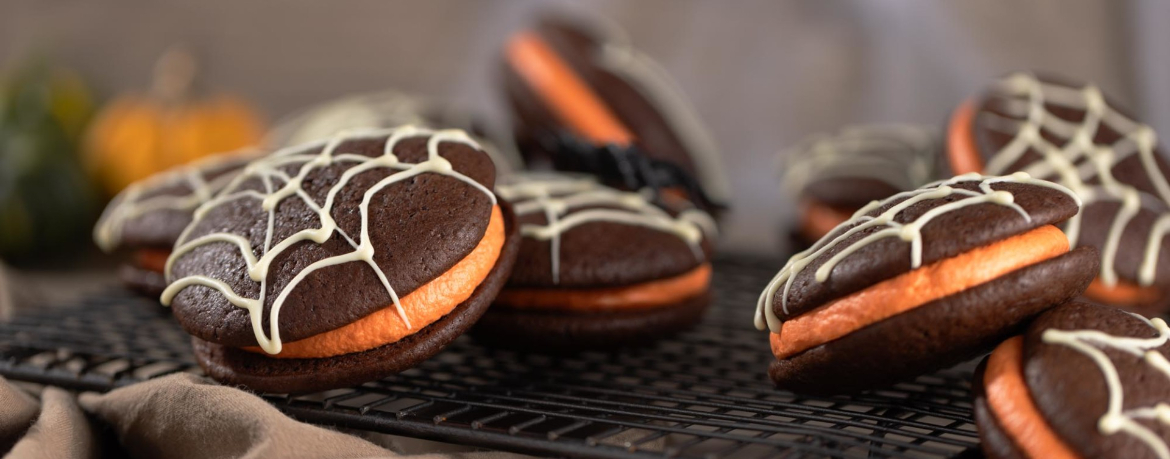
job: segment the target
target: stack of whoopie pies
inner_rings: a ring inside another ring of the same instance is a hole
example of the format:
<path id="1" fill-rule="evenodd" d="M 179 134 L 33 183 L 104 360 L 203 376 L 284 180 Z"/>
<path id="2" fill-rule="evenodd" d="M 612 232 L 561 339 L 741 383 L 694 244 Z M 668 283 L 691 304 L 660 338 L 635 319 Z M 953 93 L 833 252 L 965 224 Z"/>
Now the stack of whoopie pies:
<path id="1" fill-rule="evenodd" d="M 871 128 L 812 138 L 787 152 L 787 184 L 801 199 L 806 210 L 799 229 L 806 236 L 824 235 L 804 251 L 793 256 L 759 297 L 756 326 L 768 330 L 774 359 L 768 372 L 778 387 L 806 393 L 837 394 L 881 387 L 977 357 L 994 349 L 977 370 L 975 412 L 985 454 L 992 458 L 1170 457 L 1170 328 L 1157 315 L 1170 310 L 1170 240 L 1170 165 L 1162 156 L 1153 130 L 1119 109 L 1094 85 L 1075 84 L 1059 78 L 1017 72 L 994 83 L 982 97 L 961 104 L 948 122 L 945 149 L 936 149 L 937 159 L 922 159 L 910 142 L 890 142 L 890 133 Z M 913 177 L 953 177 L 911 190 Z M 1110 306 L 1069 301 L 1081 296 Z"/>
<path id="2" fill-rule="evenodd" d="M 644 343 L 686 329 L 699 321 L 708 306 L 715 221 L 700 206 L 727 197 L 714 146 L 683 97 L 652 62 L 606 32 L 550 16 L 508 43 L 509 93 L 516 109 L 517 135 L 528 158 L 565 158 L 597 176 L 536 172 L 509 173 L 517 164 L 463 131 L 386 124 L 401 122 L 474 129 L 483 123 L 435 109 L 438 105 L 395 92 L 353 96 L 310 108 L 280 125 L 268 138 L 272 154 L 192 166 L 136 184 L 112 203 L 94 236 L 107 250 L 120 244 L 141 249 L 137 261 L 156 276 L 150 286 L 191 336 L 198 363 L 216 380 L 268 392 L 305 392 L 358 384 L 406 369 L 433 355 L 470 328 L 495 304 L 475 334 L 491 345 L 561 351 L 612 348 Z"/>
<path id="3" fill-rule="evenodd" d="M 453 124 L 473 130 L 478 123 L 441 116 L 398 92 L 357 96 L 305 111 L 271 136 L 274 153 L 201 162 L 134 185 L 112 202 L 94 233 L 101 247 L 136 249 L 135 266 L 123 269 L 129 285 L 160 297 L 191 337 L 198 364 L 214 379 L 264 392 L 298 393 L 356 385 L 416 366 L 469 330 L 483 345 L 544 352 L 618 348 L 650 342 L 696 325 L 710 303 L 715 221 L 710 214 L 729 198 L 715 145 L 683 95 L 655 64 L 629 46 L 615 30 L 548 16 L 509 40 L 503 54 L 505 88 L 520 156 L 561 171 L 512 171 L 511 162 Z M 993 457 L 1170 457 L 1170 326 L 1154 316 L 1170 309 L 1170 165 L 1162 158 L 1153 130 L 1124 113 L 1095 87 L 1020 72 L 1004 78 L 954 111 L 943 142 L 933 129 L 909 126 L 860 126 L 809 138 L 785 152 L 786 185 L 803 206 L 798 232 L 810 246 L 790 258 L 758 297 L 755 326 L 769 332 L 771 380 L 782 389 L 811 394 L 841 394 L 879 388 L 989 354 L 975 374 L 975 412 L 986 455 Z M 435 126 L 386 127 L 399 120 Z M 1082 296 L 1111 306 L 1075 301 Z"/>

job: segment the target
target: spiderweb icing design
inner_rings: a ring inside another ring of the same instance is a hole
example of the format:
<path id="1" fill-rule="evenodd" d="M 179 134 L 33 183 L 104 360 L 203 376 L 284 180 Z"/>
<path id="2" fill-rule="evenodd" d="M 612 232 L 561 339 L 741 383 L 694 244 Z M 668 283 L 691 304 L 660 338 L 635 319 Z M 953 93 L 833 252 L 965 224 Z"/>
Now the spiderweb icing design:
<path id="1" fill-rule="evenodd" d="M 1107 286 L 1117 285 L 1116 259 L 1123 232 L 1132 219 L 1144 208 L 1160 214 L 1149 232 L 1137 279 L 1139 285 L 1148 286 L 1153 284 L 1163 237 L 1170 233 L 1170 188 L 1155 159 L 1156 135 L 1152 128 L 1131 119 L 1109 106 L 1100 90 L 1094 84 L 1079 88 L 1045 82 L 1029 74 L 1019 73 L 1001 80 L 993 89 L 994 96 L 1005 98 L 998 108 L 1003 114 L 985 111 L 980 113 L 976 121 L 989 130 L 1010 136 L 1011 140 L 992 157 L 985 168 L 987 174 L 998 174 L 1018 170 L 1065 185 L 1076 193 L 1086 204 L 1113 202 L 1120 204 L 1101 247 L 1100 280 Z M 1113 167 L 1136 154 L 1153 189 L 1143 191 L 1113 176 Z M 1083 214 L 1079 214 L 1067 222 L 1065 230 L 1071 245 L 1075 247 L 1081 239 Z M 1085 113 L 1083 119 L 1074 122 L 1056 115 L 1051 107 Z M 1038 152 L 1040 160 L 1023 161 L 1028 151 Z M 1064 141 L 1062 145 L 1054 144 L 1052 136 Z"/>
<path id="2" fill-rule="evenodd" d="M 589 223 L 604 222 L 645 227 L 674 235 L 689 245 L 696 259 L 703 260 L 705 256 L 701 244 L 704 236 L 713 237 L 716 233 L 716 224 L 708 214 L 695 208 L 688 209 L 674 216 L 653 203 L 649 197 L 650 191 L 642 193 L 624 192 L 604 186 L 588 177 L 549 173 L 527 173 L 505 177 L 496 189 L 500 196 L 513 203 L 516 215 L 544 214 L 546 224 L 522 224 L 520 230 L 522 237 L 550 241 L 551 253 L 551 272 L 554 285 L 560 282 L 560 240 L 562 235 L 572 229 Z"/>
<path id="3" fill-rule="evenodd" d="M 242 151 L 208 157 L 192 163 L 174 168 L 131 184 L 116 197 L 103 213 L 95 226 L 93 235 L 95 242 L 103 251 L 111 252 L 121 244 L 123 229 L 127 223 L 146 214 L 159 211 L 192 211 L 200 205 L 212 199 L 213 195 L 229 183 L 248 159 L 258 156 L 258 152 Z M 185 195 L 167 192 L 155 193 L 164 188 L 184 189 Z"/>
<path id="4" fill-rule="evenodd" d="M 1043 342 L 1054 345 L 1066 346 L 1092 360 L 1100 371 L 1108 389 L 1108 402 L 1106 411 L 1099 419 L 1097 424 L 1099 432 L 1106 436 L 1122 432 L 1135 437 L 1148 446 L 1158 458 L 1170 459 L 1170 449 L 1159 434 L 1140 424 L 1137 420 L 1149 420 L 1170 426 L 1170 401 L 1158 403 L 1154 406 L 1124 409 L 1125 395 L 1118 370 L 1104 350 L 1110 349 L 1126 353 L 1138 358 L 1164 376 L 1165 380 L 1148 382 L 1152 384 L 1170 384 L 1170 361 L 1158 350 L 1170 340 L 1170 327 L 1160 318 L 1149 319 L 1130 313 L 1134 317 L 1150 326 L 1158 335 L 1152 338 L 1140 338 L 1116 336 L 1096 330 L 1067 330 L 1047 329 L 1042 334 Z"/>
<path id="5" fill-rule="evenodd" d="M 440 144 L 446 142 L 459 143 L 478 149 L 479 145 L 461 130 L 433 130 L 409 126 L 398 128 L 340 132 L 327 140 L 306 146 L 284 149 L 251 164 L 218 195 L 195 210 L 194 221 L 184 231 L 166 265 L 165 274 L 169 284 L 162 296 L 162 302 L 168 305 L 178 293 L 189 286 L 200 285 L 215 289 L 234 305 L 247 310 L 256 339 L 262 349 L 271 354 L 280 353 L 282 345 L 278 323 L 281 307 L 300 282 L 316 270 L 343 263 L 360 262 L 369 266 L 377 276 L 404 322 L 410 325 L 398 297 L 383 271 L 374 261 L 375 250 L 370 237 L 369 209 L 372 198 L 387 186 L 427 173 L 444 175 L 462 181 L 488 196 L 494 205 L 496 201 L 493 193 L 481 184 L 454 169 L 451 163 L 438 153 Z M 227 243 L 237 246 L 246 264 L 246 271 L 252 281 L 260 284 L 258 298 L 245 297 L 237 293 L 223 281 L 203 275 L 191 275 L 175 279 L 172 272 L 175 262 L 194 249 L 210 243 Z M 339 234 L 354 251 L 321 259 L 304 268 L 276 295 L 268 317 L 271 337 L 265 335 L 262 325 L 270 267 L 280 254 L 302 241 L 310 241 L 321 245 L 335 234 Z M 258 255 L 248 239 L 238 234 L 217 232 L 189 239 L 189 234 L 209 211 L 225 203 L 239 199 L 259 200 L 268 217 L 264 243 Z M 360 205 L 361 229 L 358 235 L 347 234 L 331 216 L 339 192 L 358 174 L 377 169 L 394 171 L 364 191 Z M 301 230 L 281 240 L 273 240 L 277 207 L 285 199 L 298 199 L 315 213 L 320 226 Z M 349 165 L 329 188 L 323 205 L 318 203 L 304 190 L 303 183 L 312 170 L 334 165 Z M 400 162 L 393 150 L 403 139 L 427 136 L 427 159 L 417 163 Z M 340 146 L 349 141 L 386 139 L 381 156 L 370 156 L 340 151 Z M 245 189 L 242 185 L 249 179 L 260 179 L 265 190 Z M 289 174 L 284 170 L 295 166 L 296 174 Z"/>
<path id="6" fill-rule="evenodd" d="M 999 183 L 1021 183 L 1056 189 L 1067 194 L 1080 204 L 1075 194 L 1061 185 L 1032 178 L 1023 172 L 1006 176 L 985 176 L 977 174 L 966 174 L 944 181 L 932 183 L 918 189 L 897 194 L 881 201 L 874 201 L 856 212 L 849 221 L 844 222 L 810 248 L 793 256 L 770 282 L 758 299 L 755 324 L 758 329 L 779 332 L 781 322 L 773 307 L 775 295 L 782 287 L 781 298 L 783 311 L 787 313 L 789 291 L 797 275 L 834 248 L 843 247 L 840 251 L 829 257 L 815 272 L 814 280 L 819 283 L 826 281 L 836 265 L 864 246 L 885 238 L 898 238 L 910 244 L 911 270 L 922 265 L 922 228 L 938 216 L 977 204 L 992 204 L 1011 208 L 1028 222 L 1033 218 L 1021 207 L 1014 202 L 1014 196 L 1011 192 L 991 189 L 992 185 Z M 944 199 L 956 194 L 963 198 L 932 208 L 911 222 L 900 223 L 894 220 L 901 212 L 920 202 Z M 840 245 L 850 236 L 871 228 L 880 228 L 870 234 L 845 246 Z M 951 186 L 963 182 L 978 182 L 978 189 L 974 191 Z M 875 215 L 869 215 L 882 207 L 887 209 Z"/>
<path id="7" fill-rule="evenodd" d="M 784 184 L 792 195 L 798 195 L 813 182 L 836 178 L 865 178 L 879 180 L 898 190 L 912 190 L 930 182 L 933 175 L 934 161 L 938 154 L 939 143 L 937 137 L 932 130 L 910 125 L 849 126 L 834 134 L 818 134 L 805 139 L 797 145 L 782 152 L 780 156 L 784 161 Z"/>

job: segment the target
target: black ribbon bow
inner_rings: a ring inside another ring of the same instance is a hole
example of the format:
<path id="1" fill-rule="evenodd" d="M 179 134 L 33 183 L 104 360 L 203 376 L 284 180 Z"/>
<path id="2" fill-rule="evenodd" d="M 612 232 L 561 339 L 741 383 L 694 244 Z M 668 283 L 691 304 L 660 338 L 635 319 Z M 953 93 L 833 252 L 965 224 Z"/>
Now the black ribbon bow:
<path id="1" fill-rule="evenodd" d="M 557 170 L 590 174 L 596 176 L 606 185 L 629 190 L 640 190 L 648 187 L 656 191 L 667 189 L 678 189 L 684 192 L 691 202 L 708 211 L 717 212 L 726 209 L 726 205 L 712 200 L 703 189 L 700 182 L 684 169 L 675 163 L 648 157 L 634 145 L 624 146 L 611 144 L 596 145 L 564 131 L 542 141 L 545 150 L 551 152 L 553 166 Z"/>

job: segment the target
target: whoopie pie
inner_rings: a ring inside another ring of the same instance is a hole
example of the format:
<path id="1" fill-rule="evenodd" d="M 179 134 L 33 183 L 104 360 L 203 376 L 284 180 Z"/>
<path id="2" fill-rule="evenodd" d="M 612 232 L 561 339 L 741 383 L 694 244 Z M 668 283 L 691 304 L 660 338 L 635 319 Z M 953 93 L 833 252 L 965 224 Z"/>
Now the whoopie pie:
<path id="1" fill-rule="evenodd" d="M 1170 458 L 1170 345 L 1170 327 L 1160 318 L 1150 319 L 1112 307 L 1072 301 L 1038 316 L 1023 335 L 1004 341 L 981 365 L 974 382 L 976 394 L 975 415 L 984 452 L 988 458 L 1044 458 L 1048 459 L 1105 458 Z"/>
<path id="2" fill-rule="evenodd" d="M 1097 255 L 1091 246 L 1070 251 L 1067 237 L 1055 225 L 1078 214 L 1078 198 L 1064 187 L 1020 174 L 999 177 L 970 174 L 935 183 L 871 203 L 807 250 L 792 257 L 759 297 L 755 326 L 769 330 L 774 359 L 768 372 L 778 387 L 804 393 L 842 393 L 880 387 L 976 357 L 1012 335 L 1040 312 L 1080 295 L 1096 273 Z"/>
<path id="3" fill-rule="evenodd" d="M 941 144 L 934 130 L 922 126 L 889 124 L 848 126 L 837 132 L 817 134 L 807 137 L 796 145 L 781 152 L 784 169 L 784 187 L 800 201 L 800 216 L 797 234 L 808 243 L 818 240 L 870 202 L 883 199 L 898 193 L 915 189 L 932 181 L 935 174 L 934 162 L 940 154 Z"/>
<path id="4" fill-rule="evenodd" d="M 489 344 L 534 350 L 563 351 L 612 348 L 644 343 L 685 329 L 697 323 L 710 302 L 711 254 L 715 227 L 710 216 L 681 199 L 659 198 L 649 192 L 638 193 L 621 191 L 601 185 L 591 177 L 553 173 L 530 173 L 504 178 L 496 192 L 514 205 L 522 236 L 515 269 L 492 307 L 477 326 L 473 334 Z"/>
<path id="5" fill-rule="evenodd" d="M 953 174 L 975 172 L 1000 175 L 1022 170 L 1035 177 L 1060 183 L 1075 192 L 1085 205 L 1081 214 L 1071 219 L 1064 228 L 1074 246 L 1094 246 L 1101 252 L 1100 272 L 1085 294 L 1087 298 L 1150 316 L 1170 310 L 1170 217 L 1170 166 L 1164 158 L 1152 128 L 1136 120 L 1106 97 L 1096 85 L 1071 83 L 1063 79 L 1018 72 L 993 83 L 981 97 L 967 101 L 954 111 L 949 127 L 946 156 L 942 162 Z"/>
<path id="6" fill-rule="evenodd" d="M 364 131 L 343 131 L 324 141 L 282 150 L 249 164 L 216 198 L 201 206 L 177 242 L 167 265 L 168 286 L 161 298 L 192 338 L 197 361 L 213 379 L 263 392 L 298 393 L 355 385 L 407 369 L 436 353 L 468 329 L 482 315 L 507 279 L 519 244 L 512 208 L 494 196 L 495 170 L 491 160 L 464 131 L 434 130 L 406 126 Z"/>
<path id="7" fill-rule="evenodd" d="M 94 242 L 104 251 L 108 253 L 121 249 L 132 252 L 131 259 L 119 268 L 118 275 L 121 282 L 130 289 L 147 296 L 157 298 L 166 286 L 163 274 L 165 263 L 176 240 L 192 219 L 192 213 L 227 185 L 242 168 L 260 154 L 251 150 L 212 156 L 189 164 L 176 167 L 131 184 L 114 198 L 107 206 L 93 230 Z"/>
<path id="8" fill-rule="evenodd" d="M 492 157 L 499 173 L 504 174 L 521 167 L 523 162 L 515 146 L 512 136 L 503 134 L 496 126 L 474 113 L 449 101 L 415 95 L 393 90 L 349 95 L 339 98 L 325 101 L 299 110 L 280 121 L 266 138 L 265 143 L 275 148 L 299 145 L 330 138 L 336 132 L 349 129 L 371 129 L 395 127 L 408 124 L 436 128 L 455 128 L 464 130 Z"/>
<path id="9" fill-rule="evenodd" d="M 699 181 L 704 192 L 713 202 L 726 203 L 730 193 L 716 143 L 683 92 L 658 64 L 626 43 L 612 27 L 595 27 L 552 16 L 539 21 L 533 28 L 516 33 L 507 43 L 504 53 L 504 82 L 518 144 L 522 152 L 534 163 L 571 152 L 555 142 L 567 136 L 581 143 L 602 146 L 634 146 L 647 157 L 675 164 Z"/>

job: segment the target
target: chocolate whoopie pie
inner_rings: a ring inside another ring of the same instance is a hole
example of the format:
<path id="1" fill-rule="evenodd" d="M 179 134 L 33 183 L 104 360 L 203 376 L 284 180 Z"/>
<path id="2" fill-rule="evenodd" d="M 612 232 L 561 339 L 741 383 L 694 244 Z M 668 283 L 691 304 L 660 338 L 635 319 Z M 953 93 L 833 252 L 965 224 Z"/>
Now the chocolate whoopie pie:
<path id="1" fill-rule="evenodd" d="M 131 260 L 122 265 L 118 272 L 121 282 L 130 289 L 147 296 L 157 298 L 166 286 L 163 276 L 164 266 L 174 244 L 183 230 L 192 221 L 192 214 L 197 207 L 209 200 L 221 189 L 250 161 L 259 155 L 253 150 L 211 156 L 193 163 L 176 167 L 132 184 L 116 196 L 108 205 L 94 228 L 94 242 L 107 254 L 123 248 L 133 253 Z"/>
<path id="2" fill-rule="evenodd" d="M 521 240 L 516 267 L 494 304 L 472 333 L 487 343 L 512 347 L 559 351 L 611 348 L 643 343 L 688 328 L 699 321 L 709 302 L 710 264 L 714 223 L 709 216 L 684 201 L 655 200 L 646 194 L 625 192 L 603 186 L 590 177 L 549 173 L 530 173 L 506 178 L 497 186 L 497 194 L 514 204 L 520 227 Z"/>
<path id="3" fill-rule="evenodd" d="M 970 100 L 959 107 L 951 117 L 944 163 L 952 173 L 981 172 L 999 175 L 1023 170 L 1035 177 L 1057 182 L 1076 192 L 1085 205 L 1080 215 L 1072 218 L 1064 228 L 1074 246 L 1095 246 L 1101 254 L 1100 272 L 1085 294 L 1087 298 L 1150 316 L 1170 310 L 1170 223 L 1170 166 L 1163 157 L 1153 130 L 1117 108 L 1094 84 L 1080 85 L 1019 72 L 994 83 L 981 98 Z"/>
<path id="4" fill-rule="evenodd" d="M 755 319 L 758 329 L 768 329 L 774 360 L 768 372 L 778 387 L 804 393 L 843 393 L 880 387 L 974 358 L 1013 334 L 1038 313 L 1080 295 L 1096 273 L 1098 254 L 1089 246 L 1070 251 L 1067 237 L 1055 225 L 1076 215 L 1079 209 L 1075 195 L 1064 187 L 1019 173 L 1001 177 L 969 174 L 938 182 L 870 204 L 807 250 L 792 257 L 761 294 Z"/>
<path id="5" fill-rule="evenodd" d="M 480 146 L 493 160 L 499 173 L 508 173 L 522 167 L 523 162 L 517 150 L 511 135 L 503 135 L 492 125 L 470 112 L 447 102 L 391 90 L 370 93 L 351 95 L 317 104 L 298 111 L 278 123 L 267 137 L 265 143 L 277 148 L 299 145 L 325 139 L 342 130 L 387 128 L 409 124 L 437 128 L 441 127 L 461 129 L 469 133 Z"/>
<path id="6" fill-rule="evenodd" d="M 470 327 L 482 315 L 508 277 L 519 243 L 514 213 L 490 191 L 496 179 L 493 163 L 468 135 L 458 130 L 432 130 L 406 126 L 400 128 L 342 132 L 323 142 L 285 149 L 252 163 L 215 198 L 199 208 L 167 262 L 168 286 L 162 296 L 185 331 L 192 334 L 196 359 L 208 375 L 224 383 L 242 385 L 261 392 L 306 392 L 354 385 L 404 370 L 435 354 Z"/>
<path id="7" fill-rule="evenodd" d="M 1112 307 L 1073 302 L 1052 309 L 1038 317 L 1023 335 L 1004 342 L 981 364 L 974 383 L 976 393 L 975 412 L 984 451 L 988 458 L 1170 458 L 1170 347 L 1170 327 L 1160 318 L 1149 319 Z"/>
<path id="8" fill-rule="evenodd" d="M 782 152 L 785 188 L 800 200 L 801 214 L 798 234 L 809 243 L 816 241 L 870 202 L 883 199 L 903 191 L 913 190 L 933 180 L 935 170 L 934 161 L 939 156 L 941 147 L 938 136 L 933 130 L 913 125 L 861 125 L 847 127 L 835 133 L 814 135 L 804 139 L 797 145 Z"/>
<path id="9" fill-rule="evenodd" d="M 634 49 L 614 33 L 604 33 L 605 27 L 588 27 L 563 18 L 550 17 L 540 21 L 534 28 L 516 34 L 509 40 L 504 53 L 504 79 L 518 145 L 530 161 L 538 162 L 573 151 L 549 144 L 568 135 L 582 143 L 596 145 L 636 146 L 646 157 L 675 164 L 700 182 L 707 197 L 718 203 L 727 203 L 730 193 L 716 144 L 682 92 L 658 64 Z"/>

